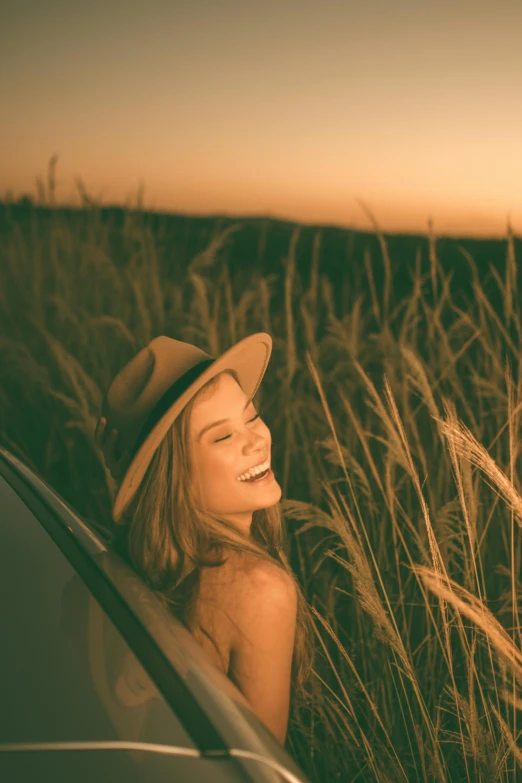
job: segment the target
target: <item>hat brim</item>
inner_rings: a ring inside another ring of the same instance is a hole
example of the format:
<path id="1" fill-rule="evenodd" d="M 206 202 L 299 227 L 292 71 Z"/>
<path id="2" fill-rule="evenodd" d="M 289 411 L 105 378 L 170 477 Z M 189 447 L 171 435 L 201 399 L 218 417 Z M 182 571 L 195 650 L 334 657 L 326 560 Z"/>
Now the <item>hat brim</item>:
<path id="1" fill-rule="evenodd" d="M 253 398 L 264 376 L 272 352 L 272 337 L 263 331 L 249 336 L 240 341 L 220 355 L 182 394 L 165 413 L 148 435 L 133 458 L 119 486 L 114 500 L 112 514 L 114 522 L 121 524 L 124 510 L 135 494 L 160 443 L 177 417 L 188 403 L 211 378 L 226 369 L 235 370 L 239 376 L 243 390 L 249 398 Z"/>

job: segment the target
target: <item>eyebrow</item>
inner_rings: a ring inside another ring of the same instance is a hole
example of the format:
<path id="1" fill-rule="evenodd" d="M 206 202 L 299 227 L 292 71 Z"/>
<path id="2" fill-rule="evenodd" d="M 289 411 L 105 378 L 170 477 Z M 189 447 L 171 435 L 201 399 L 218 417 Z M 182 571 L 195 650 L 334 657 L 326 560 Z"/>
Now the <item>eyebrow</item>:
<path id="1" fill-rule="evenodd" d="M 197 442 L 199 442 L 205 433 L 212 428 L 227 422 L 231 419 L 225 418 L 205 426 L 200 432 L 197 438 Z M 253 401 L 253 399 L 249 399 L 245 405 L 242 412 L 246 410 Z"/>

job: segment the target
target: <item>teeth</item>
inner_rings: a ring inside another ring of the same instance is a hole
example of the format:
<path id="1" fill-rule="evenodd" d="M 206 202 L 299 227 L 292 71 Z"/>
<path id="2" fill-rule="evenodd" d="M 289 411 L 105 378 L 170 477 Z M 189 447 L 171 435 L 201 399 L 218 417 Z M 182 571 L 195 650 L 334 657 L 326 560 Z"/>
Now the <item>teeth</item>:
<path id="1" fill-rule="evenodd" d="M 244 481 L 251 477 L 259 474 L 267 470 L 270 466 L 269 460 L 266 461 L 244 473 L 239 476 L 237 480 L 240 481 Z"/>

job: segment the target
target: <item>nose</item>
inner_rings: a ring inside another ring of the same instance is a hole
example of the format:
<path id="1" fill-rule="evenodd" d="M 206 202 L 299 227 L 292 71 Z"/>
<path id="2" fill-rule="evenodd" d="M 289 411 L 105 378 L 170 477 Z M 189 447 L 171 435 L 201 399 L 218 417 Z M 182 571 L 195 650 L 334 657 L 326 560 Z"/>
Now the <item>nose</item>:
<path id="1" fill-rule="evenodd" d="M 258 450 L 264 451 L 267 443 L 268 439 L 257 433 L 250 431 L 249 433 L 250 437 L 248 438 L 247 443 L 251 446 L 251 450 L 255 451 Z"/>

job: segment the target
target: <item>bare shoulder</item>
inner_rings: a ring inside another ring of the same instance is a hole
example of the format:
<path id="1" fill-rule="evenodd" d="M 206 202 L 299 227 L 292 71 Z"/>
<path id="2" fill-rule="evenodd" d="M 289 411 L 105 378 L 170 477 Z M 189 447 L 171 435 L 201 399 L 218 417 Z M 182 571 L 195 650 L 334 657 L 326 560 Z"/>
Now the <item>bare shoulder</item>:
<path id="1" fill-rule="evenodd" d="M 297 592 L 294 579 L 284 570 L 276 564 L 258 557 L 242 554 L 231 559 L 229 580 L 230 590 L 230 604 L 237 626 L 238 633 L 231 642 L 245 641 L 245 635 L 258 637 L 272 631 L 276 634 L 281 627 L 290 628 L 297 612 Z"/>
<path id="2" fill-rule="evenodd" d="M 271 593 L 274 598 L 291 598 L 296 592 L 294 579 L 281 567 L 275 563 L 253 554 L 242 552 L 231 552 L 223 572 L 231 586 L 235 588 L 243 587 L 246 595 L 254 600 L 261 590 L 264 595 Z"/>
<path id="3" fill-rule="evenodd" d="M 290 606 L 296 602 L 296 589 L 294 579 L 277 564 L 259 559 L 257 562 L 250 563 L 248 569 L 242 574 L 246 589 L 245 596 L 249 602 L 255 602 L 265 601 L 269 598 L 279 606 L 283 604 L 289 604 Z"/>
<path id="4" fill-rule="evenodd" d="M 216 598 L 225 603 L 229 611 L 233 613 L 235 621 L 247 622 L 261 612 L 266 613 L 285 610 L 291 613 L 296 612 L 297 594 L 294 579 L 284 570 L 276 564 L 249 553 L 229 551 L 224 565 L 214 569 L 209 569 L 205 576 L 205 581 L 209 592 Z"/>

